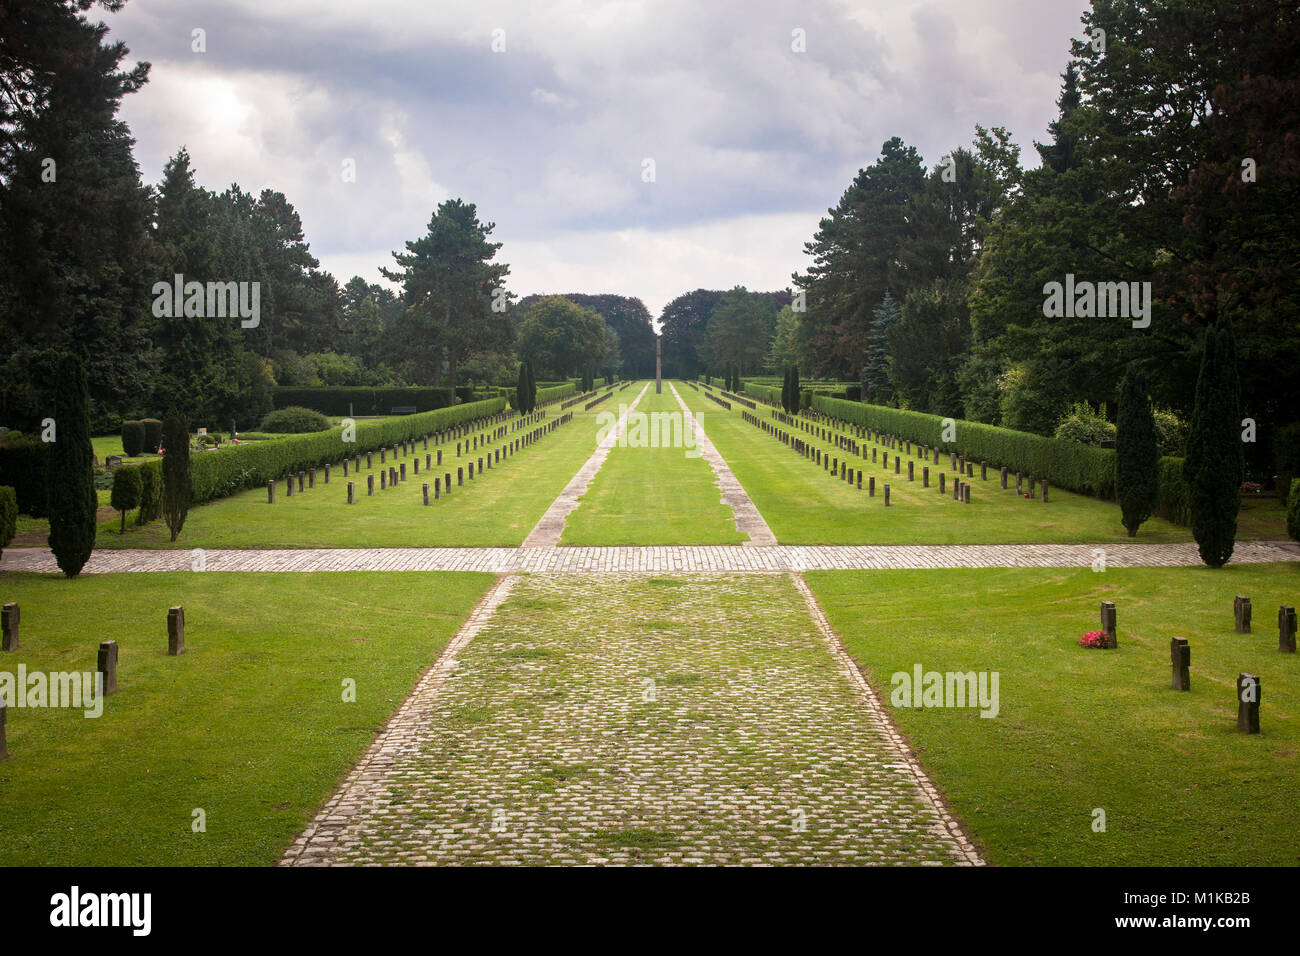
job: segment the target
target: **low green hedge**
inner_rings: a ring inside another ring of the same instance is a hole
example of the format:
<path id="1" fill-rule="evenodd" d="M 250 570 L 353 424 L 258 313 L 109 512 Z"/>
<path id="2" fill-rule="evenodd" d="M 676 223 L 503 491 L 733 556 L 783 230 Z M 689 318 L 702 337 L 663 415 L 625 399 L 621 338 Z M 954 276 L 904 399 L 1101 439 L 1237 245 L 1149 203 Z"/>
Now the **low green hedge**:
<path id="1" fill-rule="evenodd" d="M 1188 487 L 1183 476 L 1184 459 L 1180 457 L 1165 456 L 1160 458 L 1157 465 L 1158 475 L 1158 488 L 1155 514 L 1160 517 L 1177 524 L 1184 525 L 1190 524 L 1190 512 Z"/>
<path id="2" fill-rule="evenodd" d="M 1110 500 L 1115 499 L 1115 453 L 1113 449 L 1104 449 L 965 420 L 956 420 L 955 442 L 945 444 L 942 440 L 944 418 L 936 415 L 872 405 L 815 395 L 812 406 L 820 413 L 902 438 L 962 454 L 969 459 L 1047 479 L 1055 486 L 1094 497 Z"/>
<path id="3" fill-rule="evenodd" d="M 19 512 L 34 517 L 44 517 L 48 516 L 46 463 L 49 445 L 31 437 L 24 436 L 9 441 L 0 448 L 0 485 L 9 486 L 14 489 Z"/>
<path id="4" fill-rule="evenodd" d="M 771 387 L 747 381 L 744 385 L 744 393 L 755 400 L 780 405 L 783 391 L 778 387 Z"/>
<path id="5" fill-rule="evenodd" d="M 278 387 L 273 390 L 273 407 L 277 409 L 293 406 L 301 406 L 332 416 L 388 416 L 394 407 L 415 407 L 419 413 L 453 406 L 451 389 L 444 387 L 339 387 Z M 469 387 L 458 387 L 455 393 L 462 403 L 473 402 L 473 390 Z"/>
<path id="6" fill-rule="evenodd" d="M 575 394 L 577 389 L 573 382 L 544 388 L 538 387 L 536 400 L 539 407 L 550 402 Z"/>
<path id="7" fill-rule="evenodd" d="M 196 505 L 224 497 L 246 488 L 258 487 L 289 474 L 341 461 L 345 457 L 368 452 L 502 411 L 506 405 L 505 398 L 497 398 L 381 421 L 355 423 L 355 442 L 344 443 L 342 426 L 315 433 L 288 436 L 273 441 L 255 442 L 194 455 L 190 463 L 192 494 L 191 503 Z"/>

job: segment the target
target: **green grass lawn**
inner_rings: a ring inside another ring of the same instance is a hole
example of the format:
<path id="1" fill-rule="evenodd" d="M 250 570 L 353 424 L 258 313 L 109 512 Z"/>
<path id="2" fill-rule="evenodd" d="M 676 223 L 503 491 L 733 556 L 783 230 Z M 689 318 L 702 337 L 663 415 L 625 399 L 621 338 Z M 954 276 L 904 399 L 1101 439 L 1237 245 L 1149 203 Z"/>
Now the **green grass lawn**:
<path id="1" fill-rule="evenodd" d="M 379 490 L 379 471 L 393 460 L 381 465 L 378 452 L 373 455 L 373 470 L 366 470 L 363 456 L 361 475 L 344 478 L 340 468 L 332 468 L 330 485 L 323 484 L 323 470 L 318 470 L 317 487 L 288 498 L 283 480 L 277 482 L 276 504 L 268 504 L 265 488 L 253 489 L 191 509 L 179 541 L 171 544 L 165 523 L 160 520 L 140 529 L 129 526 L 123 537 L 117 518 L 100 522 L 97 548 L 243 548 L 461 546 L 518 546 L 595 447 L 595 413 L 579 413 L 574 420 L 478 476 L 476 459 L 487 456 L 484 450 L 467 451 L 457 460 L 455 441 L 443 446 L 444 463 L 429 473 L 423 466 L 425 451 L 417 441 L 422 474 L 414 475 L 411 455 L 398 460 L 407 463 L 407 480 L 394 488 Z M 476 477 L 435 502 L 432 489 L 433 478 L 456 473 L 473 455 Z M 346 480 L 356 481 L 356 504 L 346 505 Z M 366 477 L 373 472 L 377 486 L 373 497 L 366 495 Z M 422 506 L 422 482 L 431 484 L 430 506 Z M 504 447 L 504 440 L 487 448 Z"/>
<path id="2" fill-rule="evenodd" d="M 272 865 L 332 792 L 491 584 L 490 574 L 269 574 L 163 573 L 64 579 L 51 576 L 0 574 L 0 597 L 22 607 L 21 647 L 0 657 L 0 669 L 15 674 L 20 662 L 31 671 L 94 671 L 99 639 L 115 639 L 120 645 L 119 692 L 106 699 L 102 717 L 88 720 L 81 711 L 9 708 L 9 760 L 0 763 L 4 807 L 0 838 L 0 865 Z M 167 657 L 166 609 L 175 603 L 186 606 L 186 654 Z M 356 703 L 342 702 L 343 680 L 356 680 Z M 192 833 L 193 810 L 206 812 L 206 833 Z"/>
<path id="3" fill-rule="evenodd" d="M 1119 506 L 1051 487 L 1048 503 L 1017 497 L 1013 487 L 1000 491 L 997 469 L 990 469 L 988 481 L 980 481 L 977 467 L 969 506 L 953 501 L 947 455 L 938 466 L 931 464 L 931 488 L 922 489 L 921 459 L 915 458 L 915 481 L 908 483 L 906 454 L 899 474 L 894 474 L 894 453 L 890 450 L 888 470 L 882 463 L 883 446 L 877 446 L 877 463 L 849 456 L 851 467 L 864 469 L 863 490 L 859 492 L 740 417 L 742 406 L 726 411 L 690 387 L 678 384 L 679 394 L 701 418 L 703 427 L 782 544 L 916 544 L 1087 543 L 1130 540 L 1120 521 Z M 1153 518 L 1142 526 L 1136 541 L 1159 542 L 1190 540 L 1188 529 Z M 802 431 L 799 436 L 845 462 L 845 452 Z M 947 474 L 947 495 L 940 495 L 937 489 L 939 469 Z M 883 484 L 891 484 L 891 507 L 883 505 Z M 868 497 L 867 478 L 876 477 L 876 497 Z M 767 415 L 762 405 L 754 414 Z"/>
<path id="4" fill-rule="evenodd" d="M 732 508 L 721 504 L 721 493 L 710 465 L 700 457 L 687 457 L 687 449 L 681 446 L 682 424 L 677 429 L 679 447 L 632 447 L 649 441 L 649 421 L 642 427 L 642 438 L 630 420 L 626 443 L 614 446 L 577 508 L 568 518 L 562 538 L 563 545 L 612 546 L 617 545 L 738 544 L 748 539 L 736 529 Z M 667 386 L 661 395 L 649 388 L 636 409 L 636 413 L 674 412 L 682 419 L 680 408 Z M 620 412 L 616 399 L 628 403 L 641 390 L 639 384 L 601 405 L 615 415 Z"/>
<path id="5" fill-rule="evenodd" d="M 1300 766 L 1300 656 L 1277 651 L 1276 608 L 1300 599 L 1300 565 L 1276 565 L 1091 571 L 1036 569 L 808 573 L 806 579 L 853 656 L 866 668 L 881 698 L 962 821 L 993 863 L 1027 865 L 1297 865 L 1300 860 L 1294 817 Z M 1000 676 L 1000 714 L 981 719 L 975 710 L 893 708 L 891 676 L 919 665 L 934 671 L 997 671 Z M 1246 735 L 1235 730 L 1237 673 L 1254 672 L 1262 681 L 1261 735 Z M 1100 600 L 1116 602 L 1119 648 L 1105 652 L 1076 646 L 1081 633 L 1098 628 Z M 1188 637 L 1192 647 L 1191 692 L 1172 690 L 1169 645 L 1172 636 Z M 1255 633 L 1234 633 L 1232 607 L 1236 593 L 1252 597 Z M 1092 832 L 1095 807 L 1106 811 L 1106 832 Z"/>

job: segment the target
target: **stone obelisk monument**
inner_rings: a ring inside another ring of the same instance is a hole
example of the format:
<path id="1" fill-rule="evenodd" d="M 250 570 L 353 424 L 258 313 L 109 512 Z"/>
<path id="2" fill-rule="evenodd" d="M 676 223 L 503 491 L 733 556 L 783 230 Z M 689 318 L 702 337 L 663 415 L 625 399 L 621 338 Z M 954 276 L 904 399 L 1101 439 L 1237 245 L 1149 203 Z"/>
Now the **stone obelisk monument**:
<path id="1" fill-rule="evenodd" d="M 662 394 L 662 366 L 661 343 L 661 337 L 656 337 L 656 394 Z"/>

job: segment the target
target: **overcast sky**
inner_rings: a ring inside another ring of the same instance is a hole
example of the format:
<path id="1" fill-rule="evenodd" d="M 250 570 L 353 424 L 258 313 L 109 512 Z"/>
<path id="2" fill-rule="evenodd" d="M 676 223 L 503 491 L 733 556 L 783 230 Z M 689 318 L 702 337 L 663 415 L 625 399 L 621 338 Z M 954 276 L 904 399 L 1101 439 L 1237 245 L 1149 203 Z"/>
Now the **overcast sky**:
<path id="1" fill-rule="evenodd" d="M 779 289 L 807 262 L 802 247 L 860 168 L 874 161 L 885 139 L 898 134 L 933 166 L 951 147 L 970 143 L 976 123 L 1009 127 L 1028 165 L 1037 161 L 1030 142 L 1044 137 L 1085 0 L 680 0 L 474 0 L 467 2 L 416 0 L 131 0 L 121 14 L 101 14 L 136 59 L 153 63 L 148 86 L 126 99 L 122 114 L 138 140 L 136 154 L 146 181 L 156 183 L 167 158 L 185 144 L 204 187 L 281 190 L 298 210 L 313 252 L 341 283 L 357 273 L 374 282 L 394 250 L 423 233 L 437 202 L 455 196 L 477 204 L 481 220 L 495 222 L 513 293 L 608 292 L 641 297 L 655 317 L 672 297 L 697 287 Z M 205 30 L 206 52 L 193 52 L 193 30 Z M 803 31 L 806 52 L 793 51 L 795 30 Z M 343 181 L 346 160 L 355 163 L 355 182 Z M 643 181 L 647 158 L 654 161 L 654 182 Z"/>

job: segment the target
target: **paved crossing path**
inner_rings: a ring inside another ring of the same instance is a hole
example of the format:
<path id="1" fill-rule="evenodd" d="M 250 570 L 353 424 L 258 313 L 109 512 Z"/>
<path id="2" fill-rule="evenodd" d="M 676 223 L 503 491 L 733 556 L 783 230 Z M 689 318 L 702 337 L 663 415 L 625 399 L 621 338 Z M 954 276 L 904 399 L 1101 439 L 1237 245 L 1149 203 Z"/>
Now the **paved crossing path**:
<path id="1" fill-rule="evenodd" d="M 1197 566 L 1202 564 L 1194 543 L 1152 544 L 1093 544 L 857 546 L 729 546 L 314 549 L 262 550 L 101 550 L 94 553 L 83 573 L 123 573 L 195 570 L 243 572 L 454 571 L 551 574 L 754 573 L 817 570 L 857 570 L 1028 567 L 1090 567 L 1103 551 L 1107 568 Z M 1238 541 L 1232 563 L 1300 562 L 1300 552 L 1283 544 Z M 10 548 L 0 558 L 0 571 L 58 572 L 56 562 L 48 549 Z"/>
<path id="2" fill-rule="evenodd" d="M 811 597 L 798 577 L 735 575 L 716 578 L 505 577 L 438 660 L 344 785 L 285 854 L 284 865 L 793 864 L 979 864 L 980 857 L 942 806 L 874 696 L 823 619 L 804 612 Z"/>

